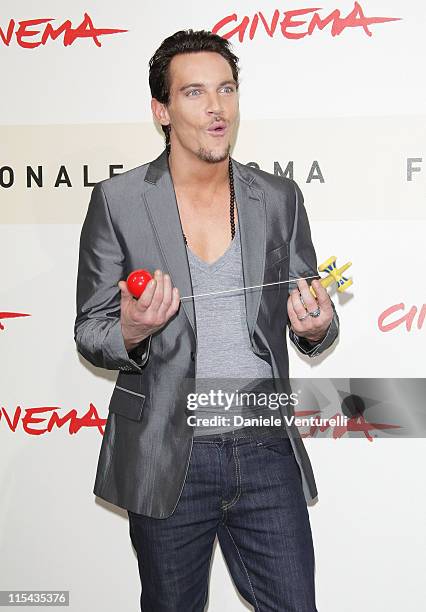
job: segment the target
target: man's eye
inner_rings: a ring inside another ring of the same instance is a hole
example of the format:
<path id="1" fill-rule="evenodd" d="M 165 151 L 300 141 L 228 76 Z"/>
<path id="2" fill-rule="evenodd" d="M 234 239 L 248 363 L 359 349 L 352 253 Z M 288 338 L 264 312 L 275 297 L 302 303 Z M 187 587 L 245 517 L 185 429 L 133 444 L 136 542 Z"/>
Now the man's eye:
<path id="1" fill-rule="evenodd" d="M 201 91 L 199 90 L 191 90 L 186 94 L 188 97 L 192 94 Z"/>
<path id="2" fill-rule="evenodd" d="M 231 86 L 227 86 L 222 89 L 227 90 L 227 92 L 233 92 L 234 90 L 235 89 Z"/>

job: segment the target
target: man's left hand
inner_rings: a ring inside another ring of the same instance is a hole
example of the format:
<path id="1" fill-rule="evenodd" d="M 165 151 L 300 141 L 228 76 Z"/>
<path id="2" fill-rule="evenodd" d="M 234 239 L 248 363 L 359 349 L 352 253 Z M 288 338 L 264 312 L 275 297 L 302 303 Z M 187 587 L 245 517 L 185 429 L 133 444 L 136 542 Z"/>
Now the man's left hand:
<path id="1" fill-rule="evenodd" d="M 288 315 L 291 323 L 291 327 L 297 336 L 304 337 L 310 342 L 315 343 L 321 341 L 325 336 L 333 317 L 333 310 L 331 301 L 327 291 L 316 278 L 312 283 L 312 286 L 315 291 L 317 298 L 315 299 L 310 290 L 306 280 L 302 279 L 297 281 L 298 289 L 294 289 L 289 296 L 287 305 Z M 307 313 L 316 311 L 319 307 L 320 313 L 316 318 L 311 316 Z M 303 320 L 298 319 L 303 316 Z"/>

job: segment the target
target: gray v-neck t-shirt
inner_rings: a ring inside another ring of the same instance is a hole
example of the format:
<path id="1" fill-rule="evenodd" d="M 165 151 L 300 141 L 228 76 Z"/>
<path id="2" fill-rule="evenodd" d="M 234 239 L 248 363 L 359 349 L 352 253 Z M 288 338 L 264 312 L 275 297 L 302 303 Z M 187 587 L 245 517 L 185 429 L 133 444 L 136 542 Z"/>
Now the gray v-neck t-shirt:
<path id="1" fill-rule="evenodd" d="M 258 379 L 271 379 L 273 375 L 270 364 L 255 354 L 252 349 L 247 324 L 244 291 L 240 290 L 217 295 L 194 298 L 197 334 L 196 381 L 196 392 L 208 392 L 207 389 L 218 388 L 229 391 L 237 391 L 234 380 L 232 386 L 226 385 L 226 379 L 237 379 L 244 383 L 240 391 L 251 381 Z M 210 264 L 201 259 L 187 247 L 187 251 L 194 295 L 244 287 L 243 277 L 239 223 L 237 224 L 234 238 L 223 255 Z M 268 409 L 250 406 L 238 405 L 234 402 L 228 410 L 216 405 L 199 406 L 191 413 L 196 416 L 210 419 L 208 425 L 195 425 L 194 436 L 214 434 L 237 429 L 243 425 L 235 425 L 234 415 L 251 416 L 262 414 L 267 417 L 276 416 Z M 214 414 L 228 418 L 228 423 L 212 424 Z"/>

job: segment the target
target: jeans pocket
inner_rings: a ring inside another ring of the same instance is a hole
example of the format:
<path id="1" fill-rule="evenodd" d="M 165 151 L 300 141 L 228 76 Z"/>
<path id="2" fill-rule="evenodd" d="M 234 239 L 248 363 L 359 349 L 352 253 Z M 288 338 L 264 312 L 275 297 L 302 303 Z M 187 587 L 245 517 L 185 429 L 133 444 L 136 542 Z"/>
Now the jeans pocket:
<path id="1" fill-rule="evenodd" d="M 263 439 L 257 439 L 257 446 L 280 454 L 284 456 L 293 455 L 293 450 L 290 439 L 287 437 L 279 437 L 276 436 L 272 437 L 267 437 Z"/>

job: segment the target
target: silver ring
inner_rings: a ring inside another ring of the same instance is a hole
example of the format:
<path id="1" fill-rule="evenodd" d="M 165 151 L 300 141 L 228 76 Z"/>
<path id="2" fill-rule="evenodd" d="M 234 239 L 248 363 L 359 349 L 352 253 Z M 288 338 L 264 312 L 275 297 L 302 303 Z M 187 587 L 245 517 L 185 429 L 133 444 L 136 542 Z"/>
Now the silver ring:
<path id="1" fill-rule="evenodd" d="M 300 300 L 301 302 L 304 307 L 306 308 L 306 305 L 304 301 L 301 293 L 299 294 Z"/>
<path id="2" fill-rule="evenodd" d="M 303 320 L 309 316 L 311 314 L 307 312 L 308 313 L 306 313 L 302 316 L 297 315 L 298 320 L 302 321 Z"/>
<path id="3" fill-rule="evenodd" d="M 309 312 L 308 315 L 310 315 L 312 317 L 316 317 L 320 316 L 320 308 L 318 307 L 315 311 Z"/>

